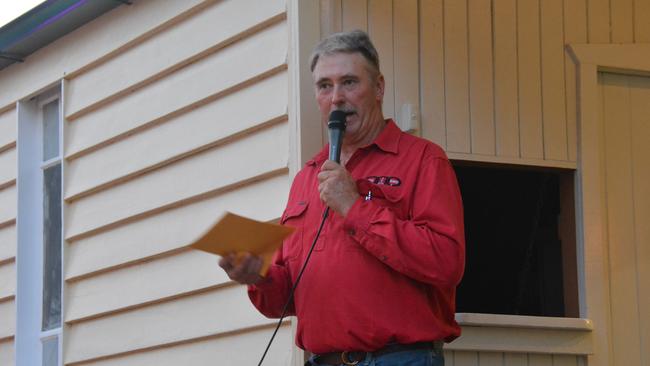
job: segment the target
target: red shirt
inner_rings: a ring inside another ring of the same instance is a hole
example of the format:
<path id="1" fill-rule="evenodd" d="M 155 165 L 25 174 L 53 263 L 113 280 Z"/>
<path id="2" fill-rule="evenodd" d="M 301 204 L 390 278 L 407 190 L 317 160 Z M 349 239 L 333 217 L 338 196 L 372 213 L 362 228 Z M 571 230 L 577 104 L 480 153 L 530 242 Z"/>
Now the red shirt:
<path id="1" fill-rule="evenodd" d="M 464 234 L 461 198 L 454 172 L 442 149 L 432 142 L 401 132 L 391 119 L 373 143 L 356 151 L 345 166 L 357 182 L 360 196 L 344 218 L 331 210 L 291 305 L 289 313 L 298 317 L 296 345 L 317 354 L 343 350 L 373 351 L 393 342 L 406 344 L 424 341 L 443 340 L 450 341 L 460 335 L 460 329 L 455 320 L 455 293 L 464 269 Z M 296 232 L 287 238 L 275 256 L 266 278 L 262 282 L 249 287 L 249 297 L 260 312 L 269 317 L 279 317 L 292 285 L 309 250 L 325 208 L 319 197 L 317 175 L 328 154 L 327 146 L 298 173 L 293 182 L 287 206 L 281 218 L 282 224 L 297 227 Z"/>

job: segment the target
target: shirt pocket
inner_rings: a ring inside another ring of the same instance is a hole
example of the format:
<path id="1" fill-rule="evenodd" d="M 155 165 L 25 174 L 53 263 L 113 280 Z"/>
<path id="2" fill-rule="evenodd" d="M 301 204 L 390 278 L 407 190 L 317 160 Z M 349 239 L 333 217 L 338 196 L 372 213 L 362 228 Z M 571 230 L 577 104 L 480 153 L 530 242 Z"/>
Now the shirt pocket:
<path id="1" fill-rule="evenodd" d="M 289 237 L 285 239 L 282 248 L 283 257 L 287 260 L 298 258 L 302 251 L 304 230 L 306 213 L 308 205 L 308 202 L 302 201 L 288 204 L 281 218 L 280 223 L 283 225 L 295 228 L 295 230 Z"/>

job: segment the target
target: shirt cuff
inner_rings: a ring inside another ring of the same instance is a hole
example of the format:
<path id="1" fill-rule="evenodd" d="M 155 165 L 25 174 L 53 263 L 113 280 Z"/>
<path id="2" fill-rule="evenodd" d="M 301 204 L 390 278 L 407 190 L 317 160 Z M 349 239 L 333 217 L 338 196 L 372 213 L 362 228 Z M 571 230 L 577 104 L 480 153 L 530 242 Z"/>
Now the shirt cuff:
<path id="1" fill-rule="evenodd" d="M 360 196 L 351 207 L 344 219 L 343 226 L 345 232 L 354 237 L 359 233 L 367 231 L 370 225 L 370 219 L 373 215 L 368 211 L 372 205 L 369 201 L 366 201 Z"/>

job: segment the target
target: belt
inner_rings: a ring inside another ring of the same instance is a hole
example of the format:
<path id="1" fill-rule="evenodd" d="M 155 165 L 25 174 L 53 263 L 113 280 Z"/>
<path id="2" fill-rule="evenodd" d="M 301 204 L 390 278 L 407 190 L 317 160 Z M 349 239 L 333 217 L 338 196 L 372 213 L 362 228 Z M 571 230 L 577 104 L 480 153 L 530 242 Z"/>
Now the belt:
<path id="1" fill-rule="evenodd" d="M 354 351 L 334 352 L 316 356 L 313 360 L 319 365 L 355 365 L 364 360 L 369 354 L 373 357 L 377 357 L 388 354 L 397 352 L 413 350 L 422 350 L 429 349 L 442 350 L 443 341 L 437 341 L 433 342 L 421 342 L 409 344 L 392 344 L 373 352 Z"/>

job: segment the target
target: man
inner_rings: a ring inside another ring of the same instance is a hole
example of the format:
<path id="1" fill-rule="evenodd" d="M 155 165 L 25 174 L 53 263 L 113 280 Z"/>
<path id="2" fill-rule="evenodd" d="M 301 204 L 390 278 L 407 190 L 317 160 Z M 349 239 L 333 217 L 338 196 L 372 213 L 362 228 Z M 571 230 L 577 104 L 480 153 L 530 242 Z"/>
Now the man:
<path id="1" fill-rule="evenodd" d="M 341 165 L 327 159 L 328 146 L 315 156 L 295 177 L 281 223 L 298 228 L 283 244 L 264 279 L 258 275 L 262 263 L 259 257 L 249 256 L 237 265 L 233 256 L 221 258 L 220 264 L 233 280 L 249 285 L 249 297 L 260 312 L 269 317 L 279 317 L 315 235 L 326 206 L 332 209 L 289 309 L 298 319 L 296 344 L 314 354 L 308 365 L 443 365 L 442 342 L 454 340 L 461 332 L 455 320 L 455 289 L 461 278 L 464 266 L 464 235 L 461 198 L 453 170 L 442 149 L 430 142 L 401 132 L 392 120 L 383 118 L 382 105 L 385 81 L 379 69 L 377 52 L 365 33 L 356 31 L 332 35 L 320 42 L 312 55 L 311 66 L 322 122 L 326 123 L 331 110 L 350 111 L 341 150 Z"/>

